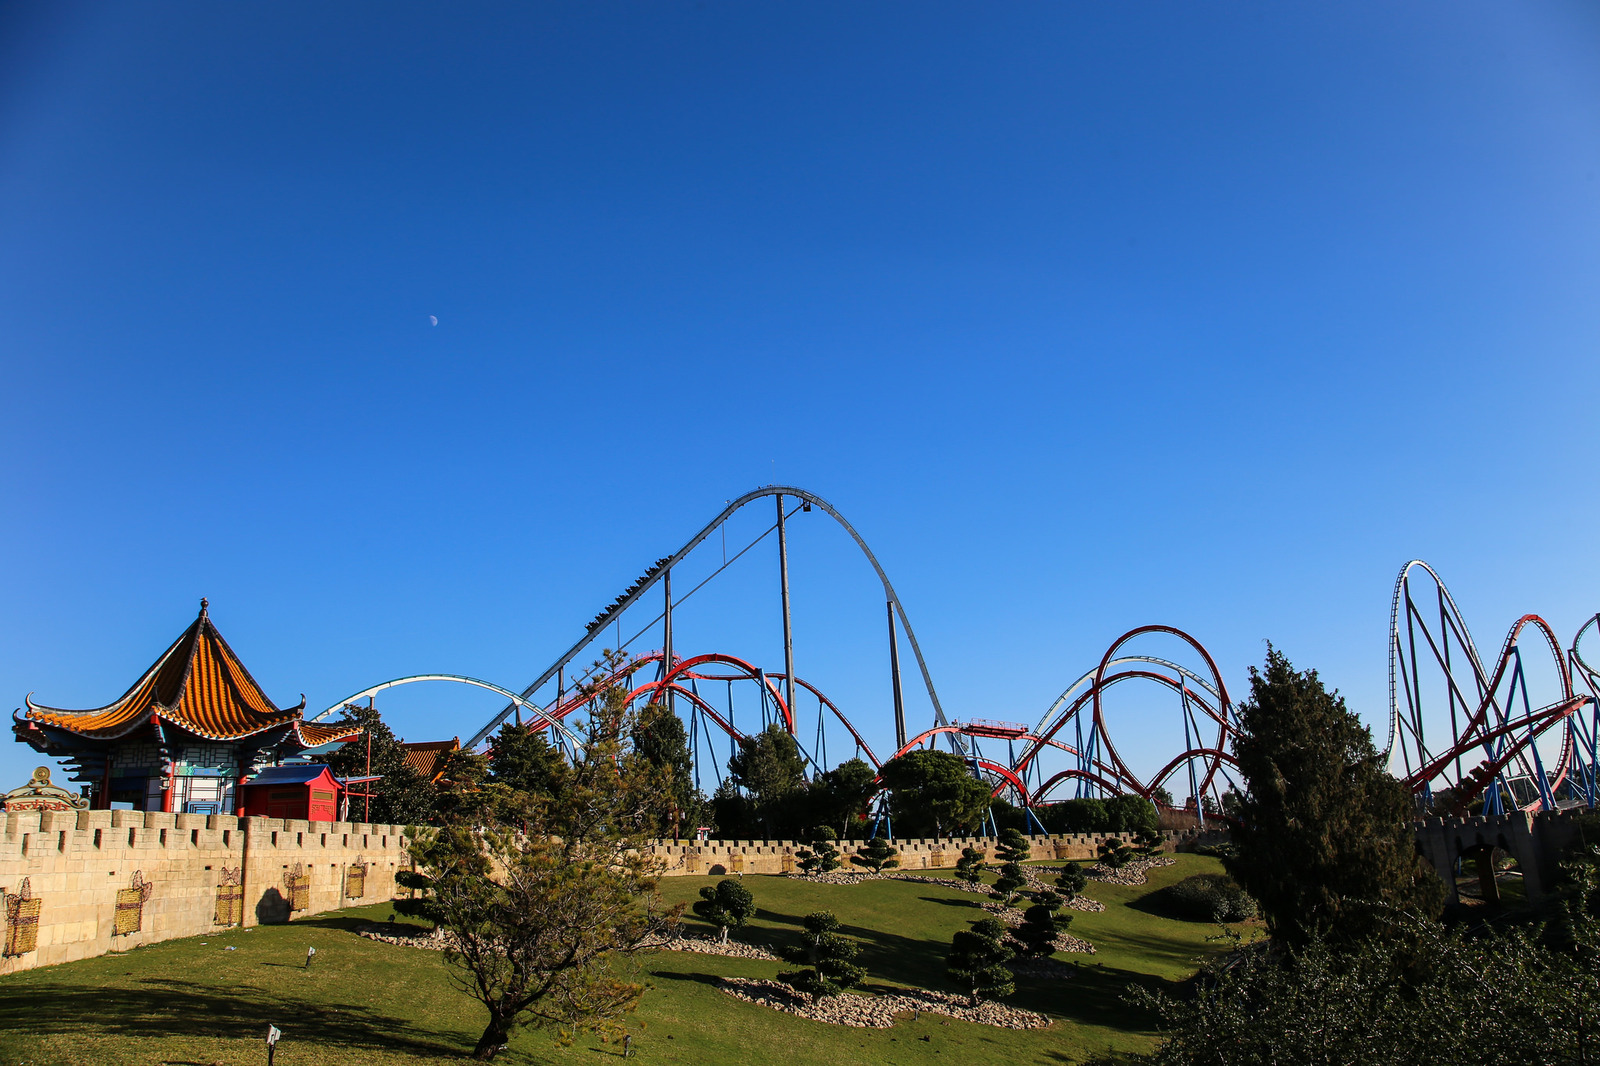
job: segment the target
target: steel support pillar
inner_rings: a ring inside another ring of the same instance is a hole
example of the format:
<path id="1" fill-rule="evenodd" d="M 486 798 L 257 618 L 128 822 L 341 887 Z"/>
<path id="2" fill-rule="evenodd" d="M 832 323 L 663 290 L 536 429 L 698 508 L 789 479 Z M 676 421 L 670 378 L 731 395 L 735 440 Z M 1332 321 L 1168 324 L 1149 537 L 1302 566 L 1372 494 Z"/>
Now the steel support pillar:
<path id="1" fill-rule="evenodd" d="M 673 642 L 672 613 L 673 607 L 671 577 L 671 568 L 664 572 L 664 595 L 665 601 L 663 618 L 664 626 L 664 648 L 663 677 L 670 673 L 673 666 Z M 667 708 L 675 710 L 675 697 L 669 685 L 666 692 L 667 700 Z"/>
<path id="2" fill-rule="evenodd" d="M 898 652 L 894 601 L 890 600 L 886 603 L 888 620 L 890 662 L 897 751 L 904 748 L 907 740 Z"/>
<path id="3" fill-rule="evenodd" d="M 793 716 L 795 712 L 795 676 L 793 658 L 792 633 L 787 562 L 785 513 L 783 495 L 776 496 L 783 635 L 785 671 L 785 699 L 789 714 Z"/>

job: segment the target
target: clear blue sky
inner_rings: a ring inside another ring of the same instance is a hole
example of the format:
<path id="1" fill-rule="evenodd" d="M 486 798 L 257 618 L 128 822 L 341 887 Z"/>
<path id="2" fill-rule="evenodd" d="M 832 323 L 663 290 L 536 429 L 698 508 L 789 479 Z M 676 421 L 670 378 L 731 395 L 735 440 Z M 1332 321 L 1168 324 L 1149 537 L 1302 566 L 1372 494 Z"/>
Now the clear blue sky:
<path id="1" fill-rule="evenodd" d="M 1600 433 L 1600 10 L 1589 4 L 765 4 L 373 5 L 11 3 L 0 20 L 0 694 L 86 707 L 114 699 L 210 598 L 218 625 L 276 700 L 322 706 L 382 678 L 425 670 L 461 671 L 519 688 L 572 641 L 595 611 L 743 490 L 769 482 L 799 483 L 833 500 L 873 544 L 897 584 L 952 714 L 1030 720 L 1124 628 L 1160 620 L 1199 635 L 1237 690 L 1270 639 L 1382 720 L 1388 597 L 1399 564 L 1420 555 L 1441 568 L 1482 645 L 1495 647 L 1516 615 L 1541 612 L 1566 639 L 1599 607 L 1594 472 Z M 882 606 L 869 571 L 839 533 L 811 514 L 793 532 L 797 666 L 880 738 L 888 735 Z M 679 650 L 725 650 L 779 668 L 773 558 L 756 551 L 679 621 Z M 391 704 L 411 740 L 470 733 L 496 701 L 437 689 Z M 0 785 L 18 784 L 36 756 L 2 744 Z"/>

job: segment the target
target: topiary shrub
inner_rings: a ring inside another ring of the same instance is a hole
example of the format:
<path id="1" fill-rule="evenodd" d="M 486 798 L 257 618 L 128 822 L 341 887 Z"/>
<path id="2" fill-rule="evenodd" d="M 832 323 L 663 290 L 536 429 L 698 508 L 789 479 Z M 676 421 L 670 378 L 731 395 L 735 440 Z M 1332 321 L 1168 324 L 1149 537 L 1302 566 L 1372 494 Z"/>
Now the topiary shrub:
<path id="1" fill-rule="evenodd" d="M 1174 916 L 1193 921 L 1239 922 L 1256 917 L 1258 911 L 1255 901 L 1230 877 L 1220 874 L 1197 874 L 1186 878 L 1160 892 L 1160 904 Z"/>

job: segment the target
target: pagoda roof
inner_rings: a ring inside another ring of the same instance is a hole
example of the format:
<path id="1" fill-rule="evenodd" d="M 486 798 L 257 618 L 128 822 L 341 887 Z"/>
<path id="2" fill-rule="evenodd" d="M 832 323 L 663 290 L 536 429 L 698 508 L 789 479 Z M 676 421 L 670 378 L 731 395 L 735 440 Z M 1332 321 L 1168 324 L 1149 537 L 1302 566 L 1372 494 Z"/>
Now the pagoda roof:
<path id="1" fill-rule="evenodd" d="M 402 743 L 404 765 L 412 769 L 431 782 L 437 782 L 442 775 L 451 755 L 460 750 L 459 736 L 446 741 Z"/>
<path id="2" fill-rule="evenodd" d="M 301 764 L 266 768 L 244 782 L 244 786 L 261 785 L 306 784 L 326 776 L 334 779 L 329 766 L 325 764 Z"/>
<path id="3" fill-rule="evenodd" d="M 202 599 L 198 618 L 117 701 L 102 707 L 83 710 L 56 708 L 33 703 L 30 693 L 22 719 L 40 726 L 53 727 L 91 740 L 117 740 L 158 719 L 199 737 L 221 741 L 239 740 L 280 727 L 287 727 L 306 748 L 359 734 L 361 728 L 345 723 L 327 725 L 303 722 L 304 695 L 297 706 L 280 709 L 263 691 L 209 619 L 207 600 Z"/>

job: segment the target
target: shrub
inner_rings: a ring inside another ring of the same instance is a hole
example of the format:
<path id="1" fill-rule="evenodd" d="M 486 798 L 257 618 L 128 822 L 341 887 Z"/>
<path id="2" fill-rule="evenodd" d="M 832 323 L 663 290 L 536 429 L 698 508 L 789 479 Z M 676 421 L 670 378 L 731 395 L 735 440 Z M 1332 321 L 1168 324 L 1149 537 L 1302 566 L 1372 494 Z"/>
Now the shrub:
<path id="1" fill-rule="evenodd" d="M 1161 891 L 1162 901 L 1174 915 L 1188 920 L 1234 922 L 1247 920 L 1257 915 L 1257 908 L 1254 900 L 1230 877 L 1220 874 L 1195 874 Z"/>
<path id="2" fill-rule="evenodd" d="M 719 882 L 715 887 L 707 886 L 700 889 L 701 899 L 693 903 L 693 910 L 695 914 L 718 927 L 721 942 L 727 942 L 729 929 L 743 926 L 748 919 L 754 915 L 756 909 L 752 893 L 738 880 L 726 879 Z"/>
<path id="3" fill-rule="evenodd" d="M 999 921 L 989 918 L 974 923 L 970 931 L 965 930 L 955 933 L 947 960 L 948 973 L 969 992 L 974 1006 L 983 998 L 994 999 L 1009 995 L 1014 991 L 1013 975 L 1005 965 L 1015 954 L 1004 944 L 1005 928 Z"/>
<path id="4" fill-rule="evenodd" d="M 883 869 L 897 867 L 899 863 L 897 850 L 892 847 L 887 840 L 880 836 L 875 836 L 856 854 L 851 857 L 852 863 L 868 868 L 875 873 L 881 873 Z"/>
<path id="5" fill-rule="evenodd" d="M 826 873 L 838 869 L 841 865 L 838 849 L 836 845 L 837 835 L 829 826 L 818 826 L 813 832 L 809 850 L 803 849 L 796 852 L 802 871 L 808 874 Z"/>
<path id="6" fill-rule="evenodd" d="M 958 878 L 972 884 L 976 884 L 980 879 L 980 872 L 985 859 L 984 852 L 971 847 L 965 847 L 955 866 L 955 873 Z"/>

